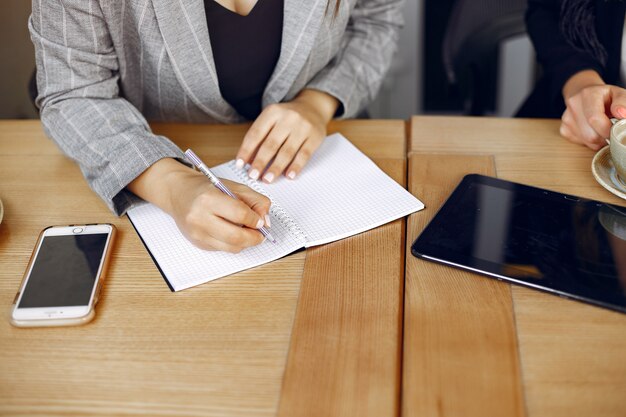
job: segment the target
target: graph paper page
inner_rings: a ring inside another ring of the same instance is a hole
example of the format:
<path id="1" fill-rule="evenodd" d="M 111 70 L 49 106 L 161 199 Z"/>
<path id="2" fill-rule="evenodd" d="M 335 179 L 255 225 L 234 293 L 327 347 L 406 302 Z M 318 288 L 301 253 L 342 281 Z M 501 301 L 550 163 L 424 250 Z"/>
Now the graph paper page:
<path id="1" fill-rule="evenodd" d="M 306 235 L 308 247 L 330 242 L 360 233 L 397 219 L 424 208 L 423 204 L 386 174 L 365 155 L 340 134 L 334 134 L 327 137 L 300 174 L 294 181 L 281 177 L 271 184 L 260 185 L 274 200 L 278 202 L 300 227 Z"/>
<path id="2" fill-rule="evenodd" d="M 243 250 L 238 254 L 215 251 L 207 251 L 197 248 L 184 237 L 171 217 L 154 205 L 146 203 L 128 211 L 128 215 L 143 241 L 157 263 L 163 274 L 175 292 L 275 260 L 304 247 L 303 237 L 291 234 L 286 226 L 279 221 L 275 221 L 273 213 L 271 233 L 277 241 L 276 244 L 266 241 L 257 246 Z M 211 170 L 219 177 L 240 182 L 225 163 Z"/>
<path id="3" fill-rule="evenodd" d="M 170 216 L 153 205 L 147 203 L 129 210 L 128 215 L 145 244 L 173 289 L 177 291 L 197 285 L 278 259 L 303 247 L 308 247 L 330 242 L 363 232 L 422 209 L 424 205 L 381 170 L 368 158 L 341 135 L 335 133 L 326 139 L 296 180 L 288 180 L 281 176 L 271 185 L 246 179 L 243 171 L 237 172 L 232 161 L 211 169 L 217 176 L 239 182 L 244 182 L 271 198 L 273 203 L 270 213 L 272 217 L 271 233 L 279 243 L 266 242 L 236 254 L 198 249 L 184 237 Z"/>

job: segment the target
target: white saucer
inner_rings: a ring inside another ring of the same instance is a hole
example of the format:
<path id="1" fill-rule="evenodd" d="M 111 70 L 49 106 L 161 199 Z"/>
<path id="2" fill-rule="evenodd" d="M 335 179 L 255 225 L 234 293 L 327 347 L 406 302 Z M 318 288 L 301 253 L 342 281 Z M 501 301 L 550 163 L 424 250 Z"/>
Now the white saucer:
<path id="1" fill-rule="evenodd" d="M 597 153 L 594 157 L 592 163 L 592 172 L 597 182 L 609 191 L 621 198 L 626 200 L 626 182 L 618 176 L 610 156 L 610 150 L 608 145 L 597 152 Z"/>

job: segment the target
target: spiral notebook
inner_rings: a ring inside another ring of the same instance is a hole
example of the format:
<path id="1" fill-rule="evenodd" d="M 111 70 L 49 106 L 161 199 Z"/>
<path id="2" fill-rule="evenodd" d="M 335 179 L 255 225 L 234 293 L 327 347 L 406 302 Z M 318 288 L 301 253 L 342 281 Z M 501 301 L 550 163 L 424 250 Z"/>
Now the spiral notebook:
<path id="1" fill-rule="evenodd" d="M 236 254 L 198 249 L 183 236 L 170 216 L 155 206 L 147 203 L 129 210 L 128 216 L 173 292 L 178 291 L 278 259 L 299 249 L 319 245 L 348 237 L 387 223 L 424 208 L 422 203 L 388 176 L 345 138 L 339 134 L 334 134 L 326 138 L 296 180 L 290 180 L 280 177 L 272 185 L 249 179 L 244 170 L 236 169 L 234 160 L 211 169 L 217 176 L 244 184 L 265 195 L 271 200 L 271 232 L 278 243 L 265 242 Z"/>

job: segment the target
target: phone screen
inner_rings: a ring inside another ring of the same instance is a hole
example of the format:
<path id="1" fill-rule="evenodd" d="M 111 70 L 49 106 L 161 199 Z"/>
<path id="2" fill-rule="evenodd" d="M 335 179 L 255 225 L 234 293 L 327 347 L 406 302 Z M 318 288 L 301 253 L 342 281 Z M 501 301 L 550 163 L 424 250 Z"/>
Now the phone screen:
<path id="1" fill-rule="evenodd" d="M 43 239 L 18 307 L 27 308 L 73 306 L 83 306 L 89 303 L 93 288 L 103 256 L 108 236 L 106 233 L 56 236 L 47 236 Z"/>

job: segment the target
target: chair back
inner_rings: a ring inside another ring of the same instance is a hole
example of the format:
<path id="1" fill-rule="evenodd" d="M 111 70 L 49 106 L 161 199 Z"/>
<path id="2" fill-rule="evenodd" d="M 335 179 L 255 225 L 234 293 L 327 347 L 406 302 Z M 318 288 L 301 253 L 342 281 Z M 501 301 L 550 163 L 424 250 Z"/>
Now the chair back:
<path id="1" fill-rule="evenodd" d="M 468 102 L 466 106 L 470 114 L 479 115 L 485 112 L 490 100 L 494 101 L 497 79 L 498 47 L 505 39 L 525 33 L 524 15 L 528 0 L 457 0 L 453 8 L 446 30 L 442 46 L 442 59 L 449 83 L 457 86 Z"/>

